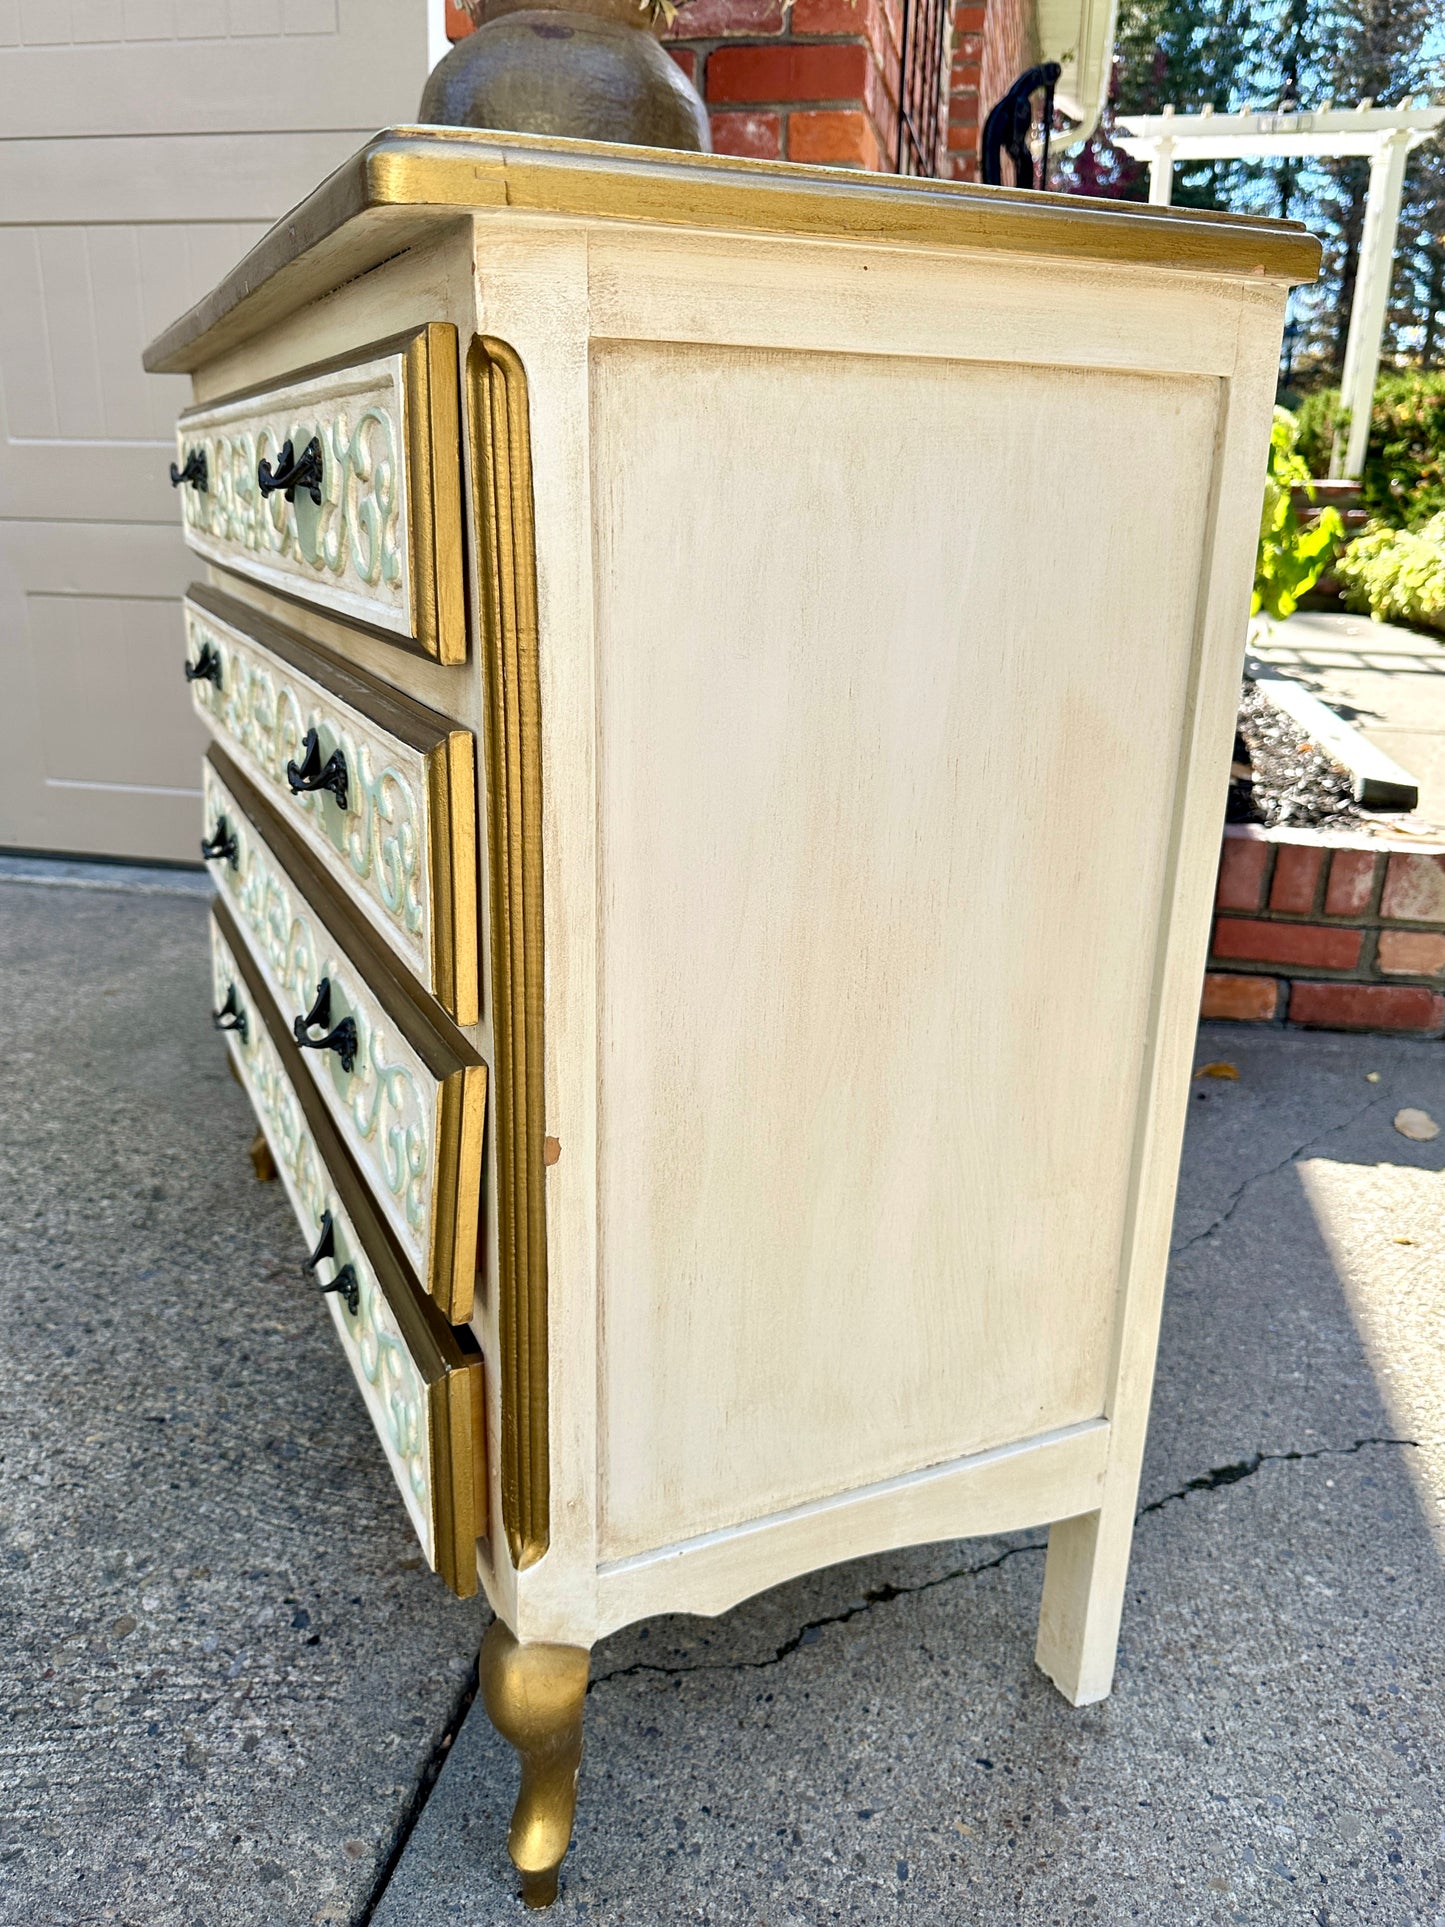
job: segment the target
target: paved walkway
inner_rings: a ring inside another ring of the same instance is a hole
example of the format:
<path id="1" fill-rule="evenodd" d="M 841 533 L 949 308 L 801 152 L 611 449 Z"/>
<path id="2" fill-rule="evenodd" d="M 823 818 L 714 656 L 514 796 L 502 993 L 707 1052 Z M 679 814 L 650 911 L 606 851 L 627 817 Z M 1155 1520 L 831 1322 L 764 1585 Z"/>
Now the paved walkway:
<path id="1" fill-rule="evenodd" d="M 1240 1081 L 1196 1083 L 1118 1684 L 1107 1704 L 1072 1711 L 1030 1665 L 1041 1562 L 1038 1534 L 936 1547 L 860 1561 L 781 1587 L 714 1622 L 675 1618 L 619 1633 L 596 1651 L 577 1839 L 554 1919 L 608 1924 L 898 1922 L 938 1927 L 1073 1923 L 1369 1923 L 1445 1927 L 1445 1708 L 1440 1669 L 1445 1640 L 1445 1140 L 1408 1142 L 1390 1124 L 1404 1104 L 1445 1117 L 1445 1052 L 1438 1043 L 1210 1027 L 1200 1057 L 1234 1061 Z M 523 1921 L 501 1846 L 514 1781 L 511 1757 L 467 1705 L 481 1609 L 455 1603 L 423 1569 L 325 1319 L 297 1279 L 298 1242 L 283 1198 L 249 1177 L 247 1112 L 206 1023 L 202 905 L 193 898 L 0 884 L 0 1216 L 0 1452 L 0 1921 L 7 1927 L 220 1927 L 342 1921 L 402 1927 Z"/>
<path id="2" fill-rule="evenodd" d="M 1445 839 L 1445 638 L 1373 621 L 1369 617 L 1329 612 L 1304 612 L 1254 633 L 1250 653 L 1305 684 L 1411 774 L 1421 787 L 1417 809 L 1389 828 Z"/>

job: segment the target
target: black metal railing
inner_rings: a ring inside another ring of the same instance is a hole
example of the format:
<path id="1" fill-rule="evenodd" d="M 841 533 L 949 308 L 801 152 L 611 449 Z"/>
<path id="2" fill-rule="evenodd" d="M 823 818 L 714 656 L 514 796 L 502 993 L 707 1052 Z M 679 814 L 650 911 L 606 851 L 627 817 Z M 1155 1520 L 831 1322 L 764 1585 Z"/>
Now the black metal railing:
<path id="1" fill-rule="evenodd" d="M 937 178 L 942 164 L 948 76 L 945 66 L 948 54 L 951 0 L 902 0 L 899 114 L 895 167 L 898 174 Z"/>

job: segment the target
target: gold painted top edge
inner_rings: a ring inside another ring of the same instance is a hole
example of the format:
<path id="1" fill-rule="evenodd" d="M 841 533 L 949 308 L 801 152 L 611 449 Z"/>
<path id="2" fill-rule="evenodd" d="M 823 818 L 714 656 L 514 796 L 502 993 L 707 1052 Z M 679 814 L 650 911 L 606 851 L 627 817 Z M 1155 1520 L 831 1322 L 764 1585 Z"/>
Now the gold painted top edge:
<path id="1" fill-rule="evenodd" d="M 410 224 L 373 226 L 350 250 L 335 243 L 357 216 L 383 210 L 423 220 L 487 208 L 760 234 L 795 234 L 821 239 L 1010 252 L 1305 282 L 1318 276 L 1321 245 L 1302 223 L 821 167 L 467 129 L 401 126 L 378 134 L 272 228 L 217 287 L 150 344 L 143 361 L 150 372 L 190 371 L 218 349 L 241 309 L 315 250 L 332 243 L 334 285 L 411 244 Z"/>

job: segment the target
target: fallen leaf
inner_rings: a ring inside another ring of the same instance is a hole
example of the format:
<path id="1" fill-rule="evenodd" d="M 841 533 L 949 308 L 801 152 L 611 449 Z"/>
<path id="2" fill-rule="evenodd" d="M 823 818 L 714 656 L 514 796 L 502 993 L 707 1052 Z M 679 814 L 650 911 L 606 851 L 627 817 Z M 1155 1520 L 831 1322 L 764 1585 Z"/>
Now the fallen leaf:
<path id="1" fill-rule="evenodd" d="M 1194 1079 L 1205 1077 L 1233 1081 L 1238 1081 L 1240 1076 L 1238 1069 L 1233 1064 L 1221 1061 L 1209 1063 L 1198 1068 L 1194 1073 Z"/>
<path id="2" fill-rule="evenodd" d="M 1365 1080 L 1374 1083 L 1379 1083 L 1382 1074 L 1377 1071 L 1373 1071 L 1365 1074 Z"/>
<path id="3" fill-rule="evenodd" d="M 1417 1242 L 1411 1237 L 1396 1235 L 1393 1240 L 1397 1245 L 1412 1246 Z"/>
<path id="4" fill-rule="evenodd" d="M 1439 1135 L 1440 1127 L 1428 1113 L 1420 1109 L 1406 1107 L 1397 1112 L 1393 1121 L 1395 1130 L 1407 1138 L 1416 1141 L 1430 1141 Z"/>

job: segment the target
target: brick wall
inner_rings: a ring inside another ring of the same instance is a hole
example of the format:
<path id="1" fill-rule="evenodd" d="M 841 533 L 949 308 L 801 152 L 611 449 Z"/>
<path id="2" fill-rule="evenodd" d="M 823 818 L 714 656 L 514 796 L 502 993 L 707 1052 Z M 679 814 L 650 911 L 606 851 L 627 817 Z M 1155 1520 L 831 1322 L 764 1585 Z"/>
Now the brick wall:
<path id="1" fill-rule="evenodd" d="M 1202 1003 L 1203 1017 L 1286 1022 L 1312 1028 L 1445 1034 L 1445 850 L 1423 848 L 1392 840 L 1258 829 L 1246 826 L 1226 830 L 1217 886 L 1215 923 Z"/>
<path id="2" fill-rule="evenodd" d="M 902 0 L 692 0 L 680 10 L 665 39 L 672 56 L 689 75 L 710 110 L 714 149 L 720 153 L 892 171 L 896 159 Z M 976 179 L 980 120 L 1020 70 L 1033 61 L 1033 0 L 973 0 L 953 10 L 953 64 L 947 74 L 947 177 Z M 454 40 L 473 30 L 471 17 L 459 0 L 447 0 L 447 31 Z"/>
<path id="3" fill-rule="evenodd" d="M 953 13 L 953 50 L 949 86 L 946 177 L 959 180 L 978 180 L 982 126 L 990 110 L 1022 72 L 1038 61 L 1034 0 L 958 0 Z"/>
<path id="4" fill-rule="evenodd" d="M 901 0 L 691 0 L 679 12 L 668 35 L 669 50 L 690 75 L 709 108 L 716 152 L 891 171 L 896 147 Z"/>

